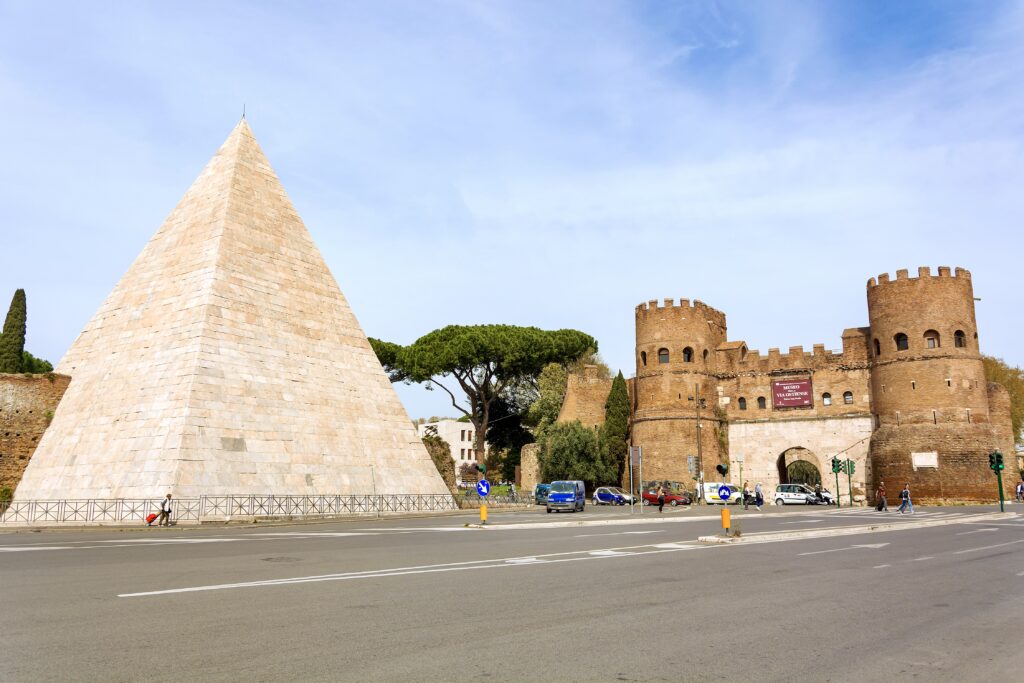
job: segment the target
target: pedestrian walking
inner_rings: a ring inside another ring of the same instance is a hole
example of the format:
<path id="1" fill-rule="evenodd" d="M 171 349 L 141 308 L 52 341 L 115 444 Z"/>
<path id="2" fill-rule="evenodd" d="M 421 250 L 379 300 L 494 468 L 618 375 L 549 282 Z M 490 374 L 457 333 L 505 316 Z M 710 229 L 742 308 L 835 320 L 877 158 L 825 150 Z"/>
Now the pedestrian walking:
<path id="1" fill-rule="evenodd" d="M 744 482 L 742 494 L 743 498 L 743 506 L 745 510 L 749 508 L 749 503 L 751 496 L 751 494 L 748 482 Z"/>
<path id="2" fill-rule="evenodd" d="M 663 485 L 659 485 L 657 491 L 658 509 L 659 513 L 663 511 L 665 500 L 665 493 Z"/>
<path id="3" fill-rule="evenodd" d="M 1017 483 L 1016 490 L 1016 500 L 1019 502 L 1024 502 L 1024 479 Z"/>
<path id="4" fill-rule="evenodd" d="M 908 482 L 900 493 L 901 503 L 898 510 L 902 515 L 905 509 L 908 509 L 910 514 L 914 513 L 909 486 Z"/>
<path id="5" fill-rule="evenodd" d="M 762 486 L 759 481 L 755 486 L 754 492 L 755 500 L 755 507 L 760 511 L 764 503 L 764 499 Z"/>
<path id="6" fill-rule="evenodd" d="M 879 482 L 878 488 L 876 491 L 876 511 L 888 511 L 887 504 L 886 490 L 885 487 L 884 482 Z"/>
<path id="7" fill-rule="evenodd" d="M 172 502 L 172 494 L 168 493 L 165 498 L 161 503 L 161 509 L 158 526 L 165 526 L 169 527 L 171 523 Z"/>

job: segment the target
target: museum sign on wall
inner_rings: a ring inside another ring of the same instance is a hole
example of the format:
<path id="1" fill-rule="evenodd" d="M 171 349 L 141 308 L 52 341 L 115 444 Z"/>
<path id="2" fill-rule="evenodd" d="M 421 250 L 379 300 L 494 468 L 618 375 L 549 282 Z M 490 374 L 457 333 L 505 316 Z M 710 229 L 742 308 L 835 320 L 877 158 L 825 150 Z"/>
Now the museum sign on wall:
<path id="1" fill-rule="evenodd" d="M 809 407 L 813 405 L 812 383 L 810 378 L 772 381 L 772 390 L 773 408 L 788 408 Z"/>

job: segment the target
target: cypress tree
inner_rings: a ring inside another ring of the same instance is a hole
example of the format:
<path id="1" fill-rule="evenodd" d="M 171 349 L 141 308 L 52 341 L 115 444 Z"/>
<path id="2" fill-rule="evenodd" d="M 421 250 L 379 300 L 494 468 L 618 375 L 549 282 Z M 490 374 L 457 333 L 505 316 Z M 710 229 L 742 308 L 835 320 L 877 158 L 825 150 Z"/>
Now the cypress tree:
<path id="1" fill-rule="evenodd" d="M 627 444 L 629 421 L 629 399 L 625 379 L 620 371 L 613 381 L 605 407 L 605 422 L 601 430 L 602 444 L 605 450 L 605 465 L 609 468 L 609 476 L 619 476 L 624 468 L 628 449 Z"/>
<path id="2" fill-rule="evenodd" d="M 5 320 L 2 336 L 0 336 L 0 373 L 21 373 L 24 368 L 23 356 L 26 332 L 27 307 L 24 289 L 18 289 L 15 293 Z"/>

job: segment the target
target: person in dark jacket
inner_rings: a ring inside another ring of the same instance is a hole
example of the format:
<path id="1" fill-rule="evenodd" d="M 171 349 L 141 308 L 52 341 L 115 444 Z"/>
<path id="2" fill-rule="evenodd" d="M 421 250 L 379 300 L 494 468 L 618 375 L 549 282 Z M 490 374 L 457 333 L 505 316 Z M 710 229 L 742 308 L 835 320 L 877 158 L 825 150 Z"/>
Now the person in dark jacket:
<path id="1" fill-rule="evenodd" d="M 663 509 L 665 501 L 665 493 L 663 485 L 659 485 L 657 490 L 658 510 L 659 512 L 663 512 Z"/>
<path id="2" fill-rule="evenodd" d="M 888 511 L 886 491 L 884 482 L 879 482 L 879 485 L 876 491 L 876 502 L 877 500 L 876 509 L 878 511 Z"/>
<path id="3" fill-rule="evenodd" d="M 905 487 L 900 493 L 901 504 L 898 509 L 898 512 L 903 513 L 905 509 L 909 509 L 910 514 L 914 513 L 909 487 L 909 483 L 906 483 Z"/>

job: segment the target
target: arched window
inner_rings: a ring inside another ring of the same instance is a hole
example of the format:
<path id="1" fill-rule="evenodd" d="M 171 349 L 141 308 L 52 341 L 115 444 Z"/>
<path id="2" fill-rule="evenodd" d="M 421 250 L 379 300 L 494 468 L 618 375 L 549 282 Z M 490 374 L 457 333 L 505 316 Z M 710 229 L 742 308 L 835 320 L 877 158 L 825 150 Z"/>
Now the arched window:
<path id="1" fill-rule="evenodd" d="M 843 393 L 844 404 L 850 405 L 854 403 L 853 394 L 850 390 Z"/>
<path id="2" fill-rule="evenodd" d="M 758 397 L 757 401 L 758 407 L 758 408 L 762 410 L 766 408 L 766 399 L 763 397 Z"/>
<path id="3" fill-rule="evenodd" d="M 832 405 L 832 398 L 830 393 L 822 393 L 822 403 L 824 406 L 828 406 Z"/>
<path id="4" fill-rule="evenodd" d="M 640 354 L 641 362 L 643 366 L 647 366 L 647 356 L 646 352 L 642 351 Z"/>
<path id="5" fill-rule="evenodd" d="M 874 352 L 876 357 L 877 357 L 881 355 L 881 349 L 879 340 L 876 338 L 873 343 L 874 343 Z"/>
<path id="6" fill-rule="evenodd" d="M 940 348 L 940 336 L 938 332 L 934 330 L 927 330 L 924 334 L 926 348 L 931 349 Z"/>
<path id="7" fill-rule="evenodd" d="M 689 363 L 693 362 L 694 352 L 691 347 L 687 347 L 683 349 L 683 362 Z"/>
<path id="8" fill-rule="evenodd" d="M 897 333 L 894 337 L 895 344 L 897 351 L 908 350 L 909 346 L 909 341 L 907 335 L 903 333 Z"/>
<path id="9" fill-rule="evenodd" d="M 954 335 L 955 347 L 960 348 L 966 348 L 966 337 L 965 333 L 961 330 L 957 330 Z"/>
<path id="10" fill-rule="evenodd" d="M 708 359 L 709 355 L 709 351 L 705 348 L 702 355 L 704 364 L 707 364 Z"/>
<path id="11" fill-rule="evenodd" d="M 663 348 L 658 350 L 658 358 L 659 364 L 667 364 L 669 361 L 669 352 L 667 348 Z"/>
<path id="12" fill-rule="evenodd" d="M 744 411 L 747 410 L 747 402 L 745 398 L 741 396 L 738 400 L 739 411 L 740 410 Z"/>

